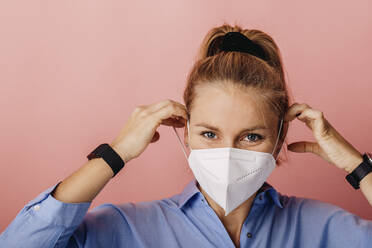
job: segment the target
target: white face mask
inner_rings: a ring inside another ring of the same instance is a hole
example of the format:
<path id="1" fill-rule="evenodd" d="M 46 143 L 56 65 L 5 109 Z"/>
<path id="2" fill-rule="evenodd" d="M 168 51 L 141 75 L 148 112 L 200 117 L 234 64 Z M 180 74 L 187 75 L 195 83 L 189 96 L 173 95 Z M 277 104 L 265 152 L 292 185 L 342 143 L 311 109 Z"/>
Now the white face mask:
<path id="1" fill-rule="evenodd" d="M 173 127 L 175 131 L 189 165 L 196 179 L 205 192 L 225 211 L 225 216 L 227 215 L 254 194 L 264 183 L 276 166 L 276 161 L 273 155 L 279 138 L 283 122 L 283 118 L 280 125 L 278 137 L 272 153 L 254 151 L 229 147 L 201 149 L 193 149 L 189 146 L 191 151 L 188 157 L 176 129 Z M 190 141 L 189 121 L 187 122 L 189 145 Z"/>

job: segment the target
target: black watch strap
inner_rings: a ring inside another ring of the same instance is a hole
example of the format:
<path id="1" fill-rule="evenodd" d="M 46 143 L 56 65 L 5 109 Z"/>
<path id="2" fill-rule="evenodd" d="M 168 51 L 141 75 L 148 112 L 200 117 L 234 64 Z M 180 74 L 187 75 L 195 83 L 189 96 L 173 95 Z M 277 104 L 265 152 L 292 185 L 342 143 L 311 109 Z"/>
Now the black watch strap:
<path id="1" fill-rule="evenodd" d="M 372 172 L 372 165 L 371 154 L 367 153 L 364 153 L 363 156 L 363 162 L 357 167 L 349 174 L 346 176 L 346 180 L 352 185 L 354 189 L 358 189 L 360 188 L 359 185 L 361 180 L 368 174 Z"/>
<path id="2" fill-rule="evenodd" d="M 125 163 L 123 160 L 109 144 L 105 143 L 100 145 L 86 157 L 90 160 L 94 158 L 98 158 L 102 157 L 105 161 L 111 168 L 114 174 L 113 177 L 124 167 Z"/>

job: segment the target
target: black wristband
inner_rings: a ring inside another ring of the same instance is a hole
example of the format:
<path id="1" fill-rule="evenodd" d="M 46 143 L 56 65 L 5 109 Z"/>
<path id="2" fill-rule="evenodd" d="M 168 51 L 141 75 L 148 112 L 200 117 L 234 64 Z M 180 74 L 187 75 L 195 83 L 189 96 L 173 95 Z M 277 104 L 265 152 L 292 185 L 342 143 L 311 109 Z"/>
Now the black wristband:
<path id="1" fill-rule="evenodd" d="M 105 143 L 100 145 L 86 157 L 90 160 L 94 158 L 97 158 L 102 157 L 105 161 L 111 168 L 114 174 L 113 177 L 124 167 L 125 163 L 121 157 L 115 151 L 109 144 Z"/>
<path id="2" fill-rule="evenodd" d="M 352 185 L 355 190 L 356 188 L 356 190 L 360 188 L 360 181 L 368 174 L 372 172 L 372 160 L 370 160 L 370 153 L 364 153 L 363 156 L 363 161 L 350 173 L 345 177 L 348 182 Z"/>

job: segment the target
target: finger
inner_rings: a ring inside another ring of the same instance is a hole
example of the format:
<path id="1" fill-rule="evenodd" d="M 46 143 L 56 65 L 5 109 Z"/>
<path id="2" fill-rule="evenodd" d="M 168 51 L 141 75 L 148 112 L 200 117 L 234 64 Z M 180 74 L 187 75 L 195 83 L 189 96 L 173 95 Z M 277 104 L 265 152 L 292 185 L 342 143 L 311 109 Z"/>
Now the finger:
<path id="1" fill-rule="evenodd" d="M 178 117 L 180 121 L 182 119 L 187 120 L 187 115 L 186 108 L 184 108 L 184 106 L 180 104 L 169 104 L 160 109 L 155 113 L 154 114 L 160 121 L 160 123 L 164 121 L 163 120 L 170 118 L 176 119 L 176 117 Z"/>
<path id="2" fill-rule="evenodd" d="M 173 102 L 178 108 L 182 110 L 183 115 L 178 117 L 182 117 L 180 118 L 181 122 L 183 120 L 181 119 L 186 120 L 188 119 L 187 110 L 185 106 L 185 105 L 182 104 L 178 102 L 174 101 Z"/>
<path id="3" fill-rule="evenodd" d="M 163 108 L 169 105 L 174 105 L 179 108 L 185 110 L 183 111 L 187 112 L 186 107 L 182 104 L 176 101 L 169 99 L 167 99 L 163 101 L 154 105 L 149 108 L 149 111 L 153 113 L 154 112 L 158 111 Z M 187 114 L 186 117 L 187 119 Z"/>
<path id="4" fill-rule="evenodd" d="M 157 102 L 147 105 L 143 105 L 139 106 L 142 107 L 146 109 L 149 113 L 151 113 L 155 112 L 164 107 L 170 104 L 176 104 L 177 102 L 170 99 L 166 99 L 159 102 Z"/>
<path id="5" fill-rule="evenodd" d="M 177 127 L 175 128 L 180 128 L 185 126 L 185 122 L 183 118 L 176 116 L 174 117 L 172 117 L 162 120 L 161 124 L 163 125 L 172 126 Z"/>
<path id="6" fill-rule="evenodd" d="M 295 142 L 288 145 L 287 149 L 293 152 L 302 153 L 310 152 L 315 154 L 320 155 L 320 151 L 318 143 L 314 142 L 302 141 L 298 142 Z"/>
<path id="7" fill-rule="evenodd" d="M 153 143 L 159 140 L 160 136 L 159 132 L 157 131 L 155 131 L 154 137 L 153 135 L 151 142 L 150 140 L 150 143 Z"/>
<path id="8" fill-rule="evenodd" d="M 134 109 L 134 113 L 140 113 L 144 111 L 149 114 L 159 109 L 160 109 L 168 104 L 167 100 L 163 100 L 165 101 L 162 101 L 154 103 L 147 105 L 141 105 L 137 106 L 135 110 Z"/>
<path id="9" fill-rule="evenodd" d="M 166 118 L 167 119 L 162 119 L 160 124 L 177 127 L 184 127 L 187 119 L 187 112 L 186 107 L 182 104 L 172 100 L 168 99 L 149 105 L 145 105 L 139 106 L 140 108 L 148 113 L 147 116 L 152 116 L 152 114 L 156 113 L 160 110 L 164 108 L 171 109 L 177 109 L 182 111 L 174 111 L 174 113 Z"/>
<path id="10" fill-rule="evenodd" d="M 323 113 L 321 111 L 309 108 L 305 108 L 297 117 L 298 119 L 302 121 L 313 120 L 318 120 L 322 118 L 323 117 Z"/>
<path id="11" fill-rule="evenodd" d="M 311 108 L 308 104 L 304 103 L 303 104 L 295 103 L 291 105 L 291 106 L 288 110 L 285 116 L 284 121 L 288 121 L 287 122 L 291 121 L 297 117 L 297 116 L 301 114 L 301 112 L 308 108 Z"/>
<path id="12" fill-rule="evenodd" d="M 172 100 L 168 99 L 167 99 L 148 105 L 148 107 L 147 107 L 149 112 L 151 113 L 156 111 L 160 109 L 169 104 L 171 104 Z"/>
<path id="13" fill-rule="evenodd" d="M 306 123 L 307 126 L 311 129 L 317 137 L 326 137 L 331 129 L 331 126 L 324 117 L 323 112 L 313 109 L 305 109 L 298 117 L 299 120 Z"/>

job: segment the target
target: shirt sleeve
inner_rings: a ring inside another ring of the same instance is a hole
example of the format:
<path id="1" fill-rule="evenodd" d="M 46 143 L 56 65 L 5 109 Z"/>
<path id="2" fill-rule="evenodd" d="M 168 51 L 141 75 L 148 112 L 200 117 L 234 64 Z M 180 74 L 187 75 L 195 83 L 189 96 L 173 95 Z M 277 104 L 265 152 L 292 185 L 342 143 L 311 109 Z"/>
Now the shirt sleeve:
<path id="1" fill-rule="evenodd" d="M 300 210 L 302 234 L 307 236 L 308 241 L 318 245 L 313 247 L 336 247 L 340 248 L 345 247 L 363 248 L 372 247 L 372 220 L 363 219 L 359 216 L 352 213 L 335 205 L 317 200 L 313 199 L 302 199 Z"/>
<path id="2" fill-rule="evenodd" d="M 50 193 L 63 181 L 60 181 L 49 188 L 27 203 L 20 211 L 9 225 L 0 236 L 0 247 L 27 247 L 31 248 L 56 247 L 67 247 L 68 243 L 70 247 L 78 247 L 72 245 L 77 243 L 70 239 L 70 238 L 79 224 L 82 222 L 92 202 L 72 203 L 65 203 L 54 198 Z M 85 234 L 79 232 L 80 236 Z"/>

